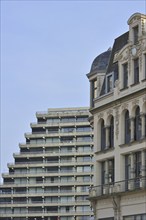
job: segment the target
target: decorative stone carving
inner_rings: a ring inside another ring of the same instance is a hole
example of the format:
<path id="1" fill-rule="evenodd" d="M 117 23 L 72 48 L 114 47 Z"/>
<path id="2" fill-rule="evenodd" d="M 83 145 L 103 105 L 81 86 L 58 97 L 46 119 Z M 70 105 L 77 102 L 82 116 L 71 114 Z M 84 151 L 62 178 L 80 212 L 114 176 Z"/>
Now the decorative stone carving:
<path id="1" fill-rule="evenodd" d="M 134 106 L 139 104 L 139 100 L 135 99 L 136 100 L 132 101 L 132 105 Z"/>
<path id="2" fill-rule="evenodd" d="M 119 107 L 115 107 L 115 134 L 117 139 L 118 139 L 119 131 Z"/>
<path id="3" fill-rule="evenodd" d="M 111 109 L 110 108 L 107 112 L 107 115 L 109 115 L 113 114 L 113 110 Z"/>
<path id="4" fill-rule="evenodd" d="M 122 110 L 127 109 L 128 109 L 128 103 L 123 103 L 122 106 Z"/>
<path id="5" fill-rule="evenodd" d="M 98 114 L 98 119 L 103 118 L 104 114 L 102 112 Z"/>
<path id="6" fill-rule="evenodd" d="M 146 102 L 146 95 L 144 95 L 143 98 L 143 102 Z"/>

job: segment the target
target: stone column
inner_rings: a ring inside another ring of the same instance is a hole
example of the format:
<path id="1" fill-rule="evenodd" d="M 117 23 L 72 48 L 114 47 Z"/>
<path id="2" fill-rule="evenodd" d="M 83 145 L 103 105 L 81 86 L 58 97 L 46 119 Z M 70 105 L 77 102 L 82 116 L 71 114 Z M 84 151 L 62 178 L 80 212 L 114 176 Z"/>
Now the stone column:
<path id="1" fill-rule="evenodd" d="M 145 128 L 145 114 L 143 113 L 141 113 L 141 138 L 142 140 L 145 136 L 145 131 L 146 133 Z"/>
<path id="2" fill-rule="evenodd" d="M 135 118 L 133 117 L 131 117 L 130 120 L 131 133 L 130 142 L 133 142 L 135 138 L 134 137 L 134 131 L 135 127 L 134 122 Z"/>

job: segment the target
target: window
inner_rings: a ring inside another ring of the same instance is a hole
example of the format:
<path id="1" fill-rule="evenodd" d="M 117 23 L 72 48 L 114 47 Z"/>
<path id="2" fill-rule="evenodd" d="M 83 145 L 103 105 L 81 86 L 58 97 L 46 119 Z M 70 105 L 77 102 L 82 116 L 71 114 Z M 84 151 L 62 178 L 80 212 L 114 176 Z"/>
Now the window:
<path id="1" fill-rule="evenodd" d="M 135 113 L 135 140 L 140 140 L 141 136 L 141 131 L 142 133 L 141 128 L 142 130 L 141 120 L 140 113 L 140 109 L 141 108 L 137 107 Z"/>
<path id="2" fill-rule="evenodd" d="M 91 128 L 89 127 L 77 127 L 76 130 L 78 132 L 86 132 L 91 131 Z"/>
<path id="3" fill-rule="evenodd" d="M 102 185 L 103 185 L 107 183 L 113 183 L 114 181 L 114 159 L 110 159 L 110 160 L 105 161 L 101 163 L 101 180 L 102 182 L 101 181 Z"/>
<path id="4" fill-rule="evenodd" d="M 104 120 L 102 120 L 101 125 L 101 150 L 104 150 L 106 146 L 105 145 L 106 142 L 105 137 L 105 131 Z"/>
<path id="5" fill-rule="evenodd" d="M 140 215 L 136 215 L 126 216 L 122 218 L 125 220 L 146 220 L 146 214 L 138 214 Z"/>
<path id="6" fill-rule="evenodd" d="M 139 59 L 138 58 L 134 60 L 134 84 L 138 83 L 139 81 Z"/>
<path id="7" fill-rule="evenodd" d="M 131 173 L 133 176 L 134 180 L 133 184 L 134 183 L 133 187 L 134 187 L 133 189 L 139 188 L 140 186 L 140 182 L 141 170 L 142 160 L 141 156 L 142 158 L 141 152 L 136 152 L 134 153 L 130 155 L 130 154 L 125 156 L 125 179 L 128 180 L 131 179 Z M 126 184 L 126 189 L 129 189 L 128 182 L 127 180 Z M 131 163 L 131 157 L 132 157 L 134 161 L 133 162 L 132 164 Z M 134 167 L 130 167 L 133 163 Z M 132 173 L 131 172 L 131 168 L 133 168 Z"/>
<path id="8" fill-rule="evenodd" d="M 97 96 L 97 79 L 93 81 L 93 98 L 94 100 Z"/>
<path id="9" fill-rule="evenodd" d="M 60 119 L 58 118 L 48 118 L 47 121 L 48 125 L 50 123 L 59 123 Z"/>
<path id="10" fill-rule="evenodd" d="M 64 127 L 66 128 L 61 128 L 61 132 L 70 133 L 70 132 L 74 132 L 75 128 L 73 127 Z"/>
<path id="11" fill-rule="evenodd" d="M 88 121 L 88 117 L 84 116 L 86 117 L 77 117 L 76 120 L 78 122 L 87 122 Z"/>
<path id="12" fill-rule="evenodd" d="M 138 42 L 138 26 L 135 26 L 133 29 L 133 38 L 134 44 L 137 44 Z"/>
<path id="13" fill-rule="evenodd" d="M 113 75 L 111 74 L 107 76 L 107 93 L 112 91 L 113 89 Z"/>
<path id="14" fill-rule="evenodd" d="M 91 81 L 90 84 L 90 88 L 91 94 L 90 92 L 91 97 L 90 101 L 91 99 L 91 101 L 92 102 L 90 103 L 92 108 L 94 105 L 94 100 L 97 96 L 97 79 L 95 79 Z"/>
<path id="15" fill-rule="evenodd" d="M 130 141 L 131 134 L 130 121 L 128 109 L 125 114 L 125 144 L 129 143 Z"/>
<path id="16" fill-rule="evenodd" d="M 114 182 L 114 160 L 112 159 L 108 161 L 108 182 L 110 183 Z"/>
<path id="17" fill-rule="evenodd" d="M 75 122 L 75 117 L 68 117 L 64 118 L 61 118 L 61 122 L 64 123 Z"/>
<path id="18" fill-rule="evenodd" d="M 123 64 L 123 87 L 124 89 L 127 88 L 128 84 L 128 63 L 124 63 L 126 64 Z"/>
<path id="19" fill-rule="evenodd" d="M 110 126 L 109 139 L 109 145 L 110 143 L 109 147 L 111 147 L 109 148 L 114 147 L 114 120 L 113 115 L 110 121 Z"/>
<path id="20" fill-rule="evenodd" d="M 144 54 L 144 74 L 145 72 L 144 77 L 146 80 L 146 54 Z"/>

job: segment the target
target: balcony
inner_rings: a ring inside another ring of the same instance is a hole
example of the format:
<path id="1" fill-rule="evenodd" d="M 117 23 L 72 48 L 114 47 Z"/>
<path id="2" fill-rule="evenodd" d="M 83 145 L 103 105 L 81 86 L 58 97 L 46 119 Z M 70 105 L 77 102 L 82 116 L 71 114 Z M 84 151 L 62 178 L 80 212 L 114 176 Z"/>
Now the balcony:
<path id="1" fill-rule="evenodd" d="M 92 186 L 89 190 L 89 200 L 95 199 L 105 196 L 105 197 L 113 195 L 118 194 L 124 193 L 131 192 L 138 190 L 146 189 L 146 176 L 142 177 L 126 180 L 121 181 L 113 183 L 101 185 L 93 187 Z"/>

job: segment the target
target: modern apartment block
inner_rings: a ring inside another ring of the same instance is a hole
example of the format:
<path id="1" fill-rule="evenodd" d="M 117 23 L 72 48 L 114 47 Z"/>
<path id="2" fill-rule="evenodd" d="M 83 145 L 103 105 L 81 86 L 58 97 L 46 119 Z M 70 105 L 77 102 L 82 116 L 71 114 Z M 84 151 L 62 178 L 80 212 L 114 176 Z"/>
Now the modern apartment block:
<path id="1" fill-rule="evenodd" d="M 146 15 L 135 13 L 128 19 L 129 31 L 115 39 L 112 50 L 109 50 L 100 55 L 94 60 L 90 71 L 87 75 L 90 82 L 90 121 L 94 129 L 94 154 L 95 158 L 94 167 L 94 186 L 90 188 L 90 192 L 89 199 L 94 210 L 95 220 L 146 220 Z"/>
<path id="2" fill-rule="evenodd" d="M 87 199 L 89 191 L 89 189 L 93 184 L 93 131 L 88 121 L 89 113 L 88 108 L 60 108 L 50 109 L 46 112 L 36 112 L 37 123 L 31 123 L 32 133 L 25 133 L 26 143 L 20 143 L 20 153 L 14 153 L 14 163 L 8 163 L 9 172 L 2 175 L 3 179 L 3 183 L 0 187 L 0 220 L 89 220 L 93 215 L 91 210 L 90 203 Z"/>

